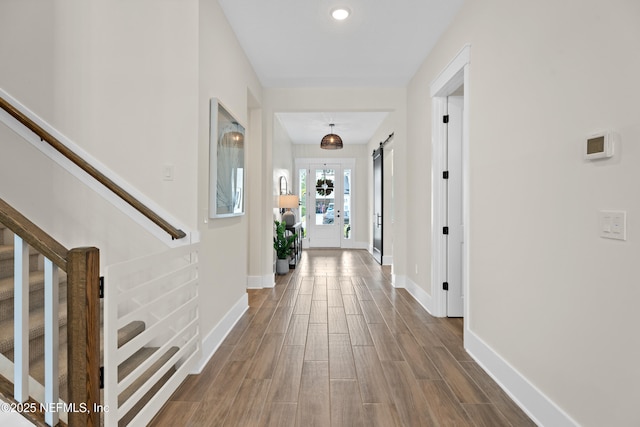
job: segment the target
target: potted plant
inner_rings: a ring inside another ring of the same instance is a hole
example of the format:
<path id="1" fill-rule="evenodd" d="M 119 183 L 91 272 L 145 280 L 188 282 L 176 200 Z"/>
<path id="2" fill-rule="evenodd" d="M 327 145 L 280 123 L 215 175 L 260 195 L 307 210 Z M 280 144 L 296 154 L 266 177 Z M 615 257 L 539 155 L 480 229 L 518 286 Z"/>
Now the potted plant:
<path id="1" fill-rule="evenodd" d="M 273 245 L 277 255 L 276 272 L 281 275 L 287 274 L 289 270 L 289 257 L 291 254 L 293 249 L 292 245 L 296 238 L 296 234 L 294 233 L 288 236 L 286 234 L 286 223 L 284 222 L 274 221 L 276 228 L 276 234 Z"/>

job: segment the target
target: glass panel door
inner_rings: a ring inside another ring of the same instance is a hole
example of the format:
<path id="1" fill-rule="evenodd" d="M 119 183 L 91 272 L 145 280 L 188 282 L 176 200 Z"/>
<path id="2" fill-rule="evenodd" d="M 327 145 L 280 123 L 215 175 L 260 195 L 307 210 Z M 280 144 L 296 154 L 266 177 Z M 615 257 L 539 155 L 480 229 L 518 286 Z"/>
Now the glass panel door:
<path id="1" fill-rule="evenodd" d="M 299 184 L 298 192 L 300 199 L 300 221 L 302 224 L 303 240 L 307 235 L 307 212 L 308 214 L 307 203 L 308 198 L 307 195 L 307 169 L 298 169 L 298 186 Z"/>
<path id="2" fill-rule="evenodd" d="M 309 241 L 310 247 L 341 247 L 341 235 L 343 228 L 343 183 L 340 165 L 334 164 L 324 164 L 322 165 L 311 165 L 310 174 L 307 179 L 307 193 L 307 202 L 309 217 Z"/>
<path id="3" fill-rule="evenodd" d="M 357 234 L 354 223 L 356 206 L 354 191 L 355 162 L 351 160 L 338 159 L 333 163 L 319 163 L 323 160 L 308 159 L 309 161 L 296 161 L 297 173 L 297 189 L 300 196 L 300 216 L 304 231 L 303 247 L 352 248 L 357 247 L 356 238 Z"/>
<path id="4" fill-rule="evenodd" d="M 352 241 L 352 225 L 353 227 L 351 211 L 352 213 L 351 193 L 352 173 L 351 169 L 346 169 L 346 167 L 343 171 L 343 216 L 342 214 L 343 222 L 343 226 L 342 239 L 345 240 Z M 343 241 L 343 247 L 345 246 Z"/>

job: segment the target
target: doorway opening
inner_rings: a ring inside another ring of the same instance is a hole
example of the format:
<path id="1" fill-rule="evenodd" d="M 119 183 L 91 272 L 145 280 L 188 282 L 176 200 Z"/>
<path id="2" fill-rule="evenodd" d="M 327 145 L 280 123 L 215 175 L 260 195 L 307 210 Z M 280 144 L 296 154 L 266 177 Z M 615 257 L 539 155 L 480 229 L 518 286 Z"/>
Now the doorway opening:
<path id="1" fill-rule="evenodd" d="M 354 189 L 353 180 L 355 173 L 355 161 L 346 159 L 334 159 L 325 162 L 318 159 L 310 159 L 296 162 L 298 185 L 301 207 L 301 220 L 303 224 L 304 232 L 303 247 L 314 248 L 354 248 L 354 229 L 357 225 L 354 221 L 355 206 L 352 202 Z"/>
<path id="2" fill-rule="evenodd" d="M 468 148 L 468 119 L 469 115 L 468 86 L 469 81 L 468 70 L 470 59 L 470 46 L 466 45 L 462 50 L 431 85 L 432 111 L 432 138 L 433 142 L 432 163 L 432 215 L 432 281 L 433 311 L 436 316 L 468 317 L 468 265 L 469 261 L 468 244 L 469 229 L 468 222 L 469 179 Z"/>

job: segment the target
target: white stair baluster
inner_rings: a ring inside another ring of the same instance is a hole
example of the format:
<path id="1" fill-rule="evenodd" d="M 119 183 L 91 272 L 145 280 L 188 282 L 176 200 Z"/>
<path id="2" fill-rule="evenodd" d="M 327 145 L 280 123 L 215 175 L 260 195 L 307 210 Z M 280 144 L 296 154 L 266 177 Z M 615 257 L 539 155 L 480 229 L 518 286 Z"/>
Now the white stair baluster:
<path id="1" fill-rule="evenodd" d="M 56 408 L 55 404 L 59 403 L 59 366 L 58 362 L 59 342 L 59 280 L 58 267 L 46 257 L 44 262 L 45 272 L 45 385 L 45 396 L 44 403 L 51 408 Z M 59 419 L 59 415 L 57 410 L 49 410 L 45 412 L 45 421 L 48 425 L 53 426 L 57 424 Z"/>
<path id="2" fill-rule="evenodd" d="M 29 396 L 29 388 L 28 384 L 29 374 L 29 245 L 18 236 L 16 234 L 14 237 L 14 397 L 16 401 L 21 402 L 27 401 Z"/>

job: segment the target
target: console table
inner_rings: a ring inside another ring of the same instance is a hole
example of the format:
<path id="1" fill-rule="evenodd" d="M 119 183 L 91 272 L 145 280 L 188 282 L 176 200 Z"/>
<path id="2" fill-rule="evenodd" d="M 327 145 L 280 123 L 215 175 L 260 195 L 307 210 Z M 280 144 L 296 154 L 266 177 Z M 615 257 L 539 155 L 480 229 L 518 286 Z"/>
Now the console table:
<path id="1" fill-rule="evenodd" d="M 290 260 L 289 265 L 289 269 L 295 269 L 296 265 L 300 260 L 302 253 L 302 245 L 303 231 L 302 224 L 303 223 L 299 222 L 291 226 L 286 226 L 286 232 L 293 234 L 296 233 L 296 238 L 293 243 L 293 249 Z"/>

